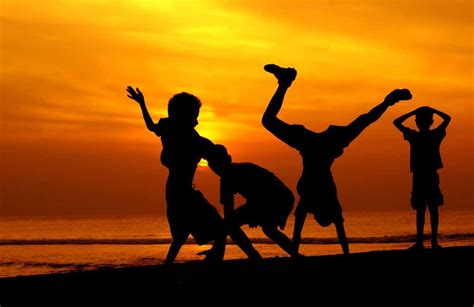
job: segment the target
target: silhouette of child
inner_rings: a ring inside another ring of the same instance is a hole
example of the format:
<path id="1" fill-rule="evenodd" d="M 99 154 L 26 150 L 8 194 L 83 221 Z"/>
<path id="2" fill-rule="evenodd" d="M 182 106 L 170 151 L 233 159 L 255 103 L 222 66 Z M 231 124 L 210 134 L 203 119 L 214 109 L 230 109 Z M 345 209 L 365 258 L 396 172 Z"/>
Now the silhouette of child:
<path id="1" fill-rule="evenodd" d="M 301 125 L 290 125 L 277 117 L 282 105 L 286 92 L 296 77 L 296 70 L 292 68 L 282 68 L 273 64 L 264 66 L 265 70 L 275 75 L 278 81 L 279 85 L 264 114 L 262 120 L 264 127 L 285 143 L 299 151 L 303 160 L 303 172 L 297 186 L 297 190 L 300 196 L 300 200 L 295 212 L 295 224 L 293 240 L 298 249 L 301 239 L 301 234 L 307 213 L 311 213 L 319 224 L 324 227 L 335 224 L 337 234 L 344 254 L 349 254 L 349 248 L 344 228 L 342 209 L 338 199 L 336 186 L 332 176 L 331 167 L 335 159 L 341 156 L 345 148 L 367 127 L 378 119 L 386 111 L 388 107 L 396 103 L 400 100 L 412 99 L 409 91 L 405 89 L 392 91 L 383 101 L 369 112 L 358 117 L 347 126 L 338 126 L 330 125 L 325 131 L 317 133 L 310 130 Z"/>
<path id="2" fill-rule="evenodd" d="M 206 259 L 211 261 L 222 260 L 224 253 L 226 235 L 222 218 L 214 207 L 206 201 L 202 193 L 194 189 L 193 180 L 197 165 L 201 158 L 206 158 L 209 151 L 213 145 L 211 141 L 199 135 L 195 128 L 197 124 L 201 102 L 197 97 L 185 92 L 177 94 L 170 99 L 168 105 L 168 118 L 161 118 L 158 123 L 154 123 L 147 109 L 144 97 L 138 88 L 134 90 L 131 86 L 127 86 L 128 97 L 138 102 L 141 109 L 147 128 L 161 138 L 163 148 L 161 154 L 161 162 L 169 171 L 166 187 L 167 216 L 172 237 L 172 242 L 166 257 L 166 263 L 170 264 L 174 261 L 180 249 L 190 234 L 192 234 L 197 243 L 201 245 L 214 241 L 212 252 L 207 253 Z"/>
<path id="3" fill-rule="evenodd" d="M 408 141 L 410 145 L 410 170 L 413 175 L 413 183 L 411 201 L 411 206 L 417 213 L 417 242 L 410 248 L 416 250 L 424 250 L 424 244 L 423 243 L 425 216 L 426 207 L 428 206 L 430 213 L 432 236 L 431 242 L 433 250 L 442 248 L 438 243 L 438 229 L 439 219 L 438 206 L 444 205 L 444 199 L 439 186 L 439 180 L 438 169 L 443 168 L 440 152 L 440 145 L 446 134 L 446 129 L 451 120 L 450 116 L 442 112 L 426 106 L 423 106 L 394 120 L 394 125 L 403 133 L 404 139 Z M 419 131 L 413 130 L 403 125 L 403 121 L 415 115 L 415 121 Z M 436 129 L 429 130 L 433 123 L 433 113 L 438 115 L 444 120 Z"/>
<path id="4" fill-rule="evenodd" d="M 239 228 L 243 225 L 247 224 L 251 227 L 261 226 L 264 233 L 284 250 L 293 257 L 299 255 L 295 247 L 289 238 L 277 228 L 284 229 L 289 215 L 293 207 L 294 197 L 291 191 L 286 187 L 282 181 L 271 172 L 263 168 L 252 163 L 232 163 L 232 159 L 223 145 L 215 145 L 213 152 L 209 155 L 208 164 L 211 169 L 220 177 L 220 201 L 224 206 L 224 214 L 226 223 L 230 229 Z M 246 200 L 246 203 L 234 210 L 234 194 L 240 193 Z"/>

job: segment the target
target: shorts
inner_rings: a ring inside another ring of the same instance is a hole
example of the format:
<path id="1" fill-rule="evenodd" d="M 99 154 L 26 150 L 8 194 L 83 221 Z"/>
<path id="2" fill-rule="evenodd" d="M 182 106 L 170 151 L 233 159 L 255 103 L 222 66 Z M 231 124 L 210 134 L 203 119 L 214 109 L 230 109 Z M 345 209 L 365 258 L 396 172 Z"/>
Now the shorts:
<path id="1" fill-rule="evenodd" d="M 339 202 L 326 202 L 314 201 L 310 201 L 306 199 L 301 198 L 297 207 L 295 211 L 295 216 L 304 213 L 312 213 L 314 218 L 317 223 L 323 227 L 329 226 L 333 223 L 342 222 L 344 221 L 342 214 L 342 209 Z M 319 204 L 314 205 L 315 202 Z"/>
<path id="2" fill-rule="evenodd" d="M 322 180 L 314 182 L 310 185 L 311 189 L 300 187 L 299 192 L 301 197 L 298 205 L 295 211 L 296 216 L 301 214 L 312 213 L 317 223 L 324 227 L 326 227 L 334 223 L 344 221 L 342 215 L 342 208 L 337 196 L 337 190 L 331 175 L 326 178 L 326 180 Z M 307 183 L 304 187 L 308 187 Z"/>
<path id="3" fill-rule="evenodd" d="M 206 244 L 220 237 L 225 236 L 225 231 L 223 219 L 215 207 L 208 202 L 200 191 L 195 190 L 185 197 L 181 197 L 180 200 L 184 203 L 178 203 L 168 204 L 167 215 L 170 228 L 173 239 L 182 240 L 186 238 L 191 234 L 195 240 L 197 244 L 201 245 Z"/>
<path id="4" fill-rule="evenodd" d="M 266 199 L 250 199 L 243 205 L 235 209 L 233 215 L 237 223 L 262 226 L 263 227 L 267 226 L 272 227 L 280 227 L 280 229 L 284 230 L 289 216 L 293 208 L 294 202 L 294 197 L 290 190 L 278 194 L 277 195 L 273 195 Z"/>
<path id="5" fill-rule="evenodd" d="M 444 204 L 444 198 L 442 194 L 439 186 L 440 182 L 439 180 L 439 176 L 437 172 L 431 172 L 427 173 L 413 173 L 413 183 L 411 199 L 411 205 L 414 210 L 419 209 L 426 208 L 426 206 L 440 206 Z"/>

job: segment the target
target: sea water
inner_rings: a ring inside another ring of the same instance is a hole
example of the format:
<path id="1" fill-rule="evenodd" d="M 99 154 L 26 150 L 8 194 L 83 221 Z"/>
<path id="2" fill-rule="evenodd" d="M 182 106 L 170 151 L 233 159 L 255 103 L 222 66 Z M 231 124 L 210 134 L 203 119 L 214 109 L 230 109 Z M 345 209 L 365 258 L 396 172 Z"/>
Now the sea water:
<path id="1" fill-rule="evenodd" d="M 166 216 L 154 215 L 141 216 L 116 216 L 100 217 L 82 216 L 60 217 L 0 217 L 0 277 L 55 273 L 76 270 L 88 270 L 106 267 L 122 267 L 158 264 L 163 263 L 171 240 Z M 408 209 L 403 211 L 344 211 L 346 233 L 349 239 L 351 252 L 357 252 L 408 248 L 415 240 L 415 212 Z M 474 245 L 474 210 L 445 210 L 440 210 L 440 231 L 439 241 L 444 246 L 461 246 Z M 319 255 L 338 254 L 342 252 L 338 242 L 334 226 L 324 228 L 319 226 L 309 214 L 302 233 L 303 241 L 299 252 L 309 256 Z M 289 256 L 264 235 L 260 228 L 251 229 L 245 226 L 243 228 L 263 257 L 284 257 Z M 210 247 L 209 245 L 197 246 L 191 239 L 184 245 L 177 258 L 178 262 L 203 259 L 197 253 Z M 226 248 L 225 259 L 233 259 L 246 258 L 245 254 L 230 241 Z M 284 232 L 291 238 L 295 219 L 291 216 Z M 425 234 L 430 234 L 429 211 L 426 215 Z M 429 247 L 429 235 L 425 244 Z"/>

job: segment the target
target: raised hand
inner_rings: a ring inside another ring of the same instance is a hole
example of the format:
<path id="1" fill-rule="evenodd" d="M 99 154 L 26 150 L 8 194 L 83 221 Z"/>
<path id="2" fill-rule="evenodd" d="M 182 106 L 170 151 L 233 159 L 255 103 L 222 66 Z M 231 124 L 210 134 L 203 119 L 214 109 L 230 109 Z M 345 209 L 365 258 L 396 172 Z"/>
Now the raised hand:
<path id="1" fill-rule="evenodd" d="M 133 87 L 129 86 L 128 86 L 126 90 L 130 94 L 126 96 L 136 101 L 140 104 L 144 104 L 145 103 L 143 94 L 141 92 L 139 89 L 139 88 L 133 89 Z"/>
<path id="2" fill-rule="evenodd" d="M 386 96 L 385 101 L 386 102 L 390 105 L 392 105 L 400 101 L 401 100 L 410 100 L 412 97 L 412 95 L 408 89 L 396 89 Z"/>

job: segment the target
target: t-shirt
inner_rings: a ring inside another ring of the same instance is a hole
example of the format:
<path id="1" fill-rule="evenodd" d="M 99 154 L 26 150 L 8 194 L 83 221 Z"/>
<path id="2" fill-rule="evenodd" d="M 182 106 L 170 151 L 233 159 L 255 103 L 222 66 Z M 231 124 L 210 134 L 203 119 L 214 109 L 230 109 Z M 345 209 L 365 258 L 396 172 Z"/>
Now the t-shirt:
<path id="1" fill-rule="evenodd" d="M 438 128 L 425 132 L 421 132 L 407 128 L 403 133 L 405 141 L 406 139 L 410 144 L 410 168 L 411 172 L 418 172 L 435 171 L 443 167 L 440 151 L 440 144 L 446 135 L 446 131 L 444 127 L 438 127 Z"/>
<path id="2" fill-rule="evenodd" d="M 313 132 L 300 125 L 289 125 L 288 133 L 285 142 L 292 147 L 298 150 L 302 156 L 303 160 L 303 175 L 308 174 L 317 174 L 323 172 L 329 172 L 334 160 L 342 155 L 345 147 L 347 147 L 358 134 L 351 126 L 331 126 L 326 130 L 320 133 Z"/>
<path id="3" fill-rule="evenodd" d="M 278 197 L 282 191 L 286 193 L 289 189 L 284 184 L 284 183 L 271 172 L 263 168 L 252 163 L 232 163 L 231 168 L 226 175 L 221 177 L 220 189 L 220 200 L 222 204 L 225 204 L 233 201 L 234 194 L 239 193 L 246 199 L 249 201 L 261 201 L 261 205 L 265 205 L 273 197 Z"/>
<path id="4" fill-rule="evenodd" d="M 286 143 L 300 152 L 303 162 L 303 173 L 298 183 L 297 190 L 300 195 L 319 195 L 319 197 L 328 194 L 336 194 L 336 190 L 331 171 L 331 167 L 336 158 L 342 155 L 344 150 L 360 132 L 359 129 L 355 129 L 354 126 L 331 126 L 326 130 L 320 133 L 313 132 L 300 125 L 289 125 Z"/>
<path id="5" fill-rule="evenodd" d="M 192 174 L 201 158 L 207 157 L 211 151 L 213 144 L 210 140 L 200 136 L 198 132 L 194 129 L 184 130 L 177 129 L 172 123 L 169 118 L 161 118 L 154 128 L 154 133 L 158 136 L 160 136 L 163 147 L 161 155 L 161 160 L 162 164 L 171 169 L 180 170 L 186 169 L 184 170 L 193 169 Z"/>

